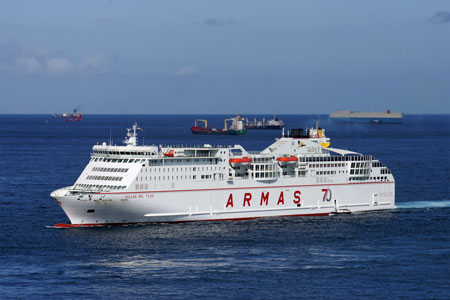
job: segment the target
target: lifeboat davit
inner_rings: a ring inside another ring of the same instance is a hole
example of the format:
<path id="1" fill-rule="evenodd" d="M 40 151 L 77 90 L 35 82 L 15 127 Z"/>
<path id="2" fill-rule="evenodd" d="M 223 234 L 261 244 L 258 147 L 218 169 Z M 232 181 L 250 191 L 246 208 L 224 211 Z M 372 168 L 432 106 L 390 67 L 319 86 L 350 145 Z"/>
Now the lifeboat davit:
<path id="1" fill-rule="evenodd" d="M 229 161 L 232 167 L 247 166 L 252 162 L 251 158 L 247 157 L 243 157 L 239 158 L 231 158 Z"/>
<path id="2" fill-rule="evenodd" d="M 289 156 L 287 157 L 281 157 L 277 158 L 277 162 L 278 161 L 280 165 L 287 165 L 296 164 L 298 162 L 298 158 L 295 156 Z"/>

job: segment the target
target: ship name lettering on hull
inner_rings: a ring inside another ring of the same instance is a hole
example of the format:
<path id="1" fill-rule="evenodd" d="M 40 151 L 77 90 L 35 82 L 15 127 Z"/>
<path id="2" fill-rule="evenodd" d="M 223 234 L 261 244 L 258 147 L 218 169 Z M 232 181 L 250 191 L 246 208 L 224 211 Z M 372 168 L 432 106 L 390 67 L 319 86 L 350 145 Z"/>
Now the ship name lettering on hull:
<path id="1" fill-rule="evenodd" d="M 251 207 L 251 201 L 253 197 L 252 193 L 245 193 L 243 197 L 242 207 Z M 268 206 L 269 202 L 269 192 L 264 193 L 263 191 L 261 194 L 259 206 Z M 297 190 L 293 194 L 294 199 L 292 200 L 294 204 L 299 205 L 301 201 L 301 191 Z M 234 207 L 234 198 L 232 193 L 230 193 L 227 200 L 225 207 L 226 208 L 230 207 Z M 277 199 L 277 205 L 284 205 L 285 203 L 285 198 L 284 193 L 285 192 L 281 191 Z"/>

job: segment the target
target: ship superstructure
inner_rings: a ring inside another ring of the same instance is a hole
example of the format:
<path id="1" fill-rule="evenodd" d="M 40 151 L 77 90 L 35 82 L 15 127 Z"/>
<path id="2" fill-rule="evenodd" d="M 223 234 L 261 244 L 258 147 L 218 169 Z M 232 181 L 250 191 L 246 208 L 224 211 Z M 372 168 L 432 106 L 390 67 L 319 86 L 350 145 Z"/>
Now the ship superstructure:
<path id="1" fill-rule="evenodd" d="M 137 142 L 138 125 L 134 124 L 128 131 L 124 147 L 104 143 L 93 147 L 90 160 L 74 185 L 54 191 L 50 194 L 62 207 L 72 224 L 59 226 L 84 226 L 137 223 L 243 219 L 276 216 L 328 215 L 333 214 L 390 209 L 395 208 L 395 181 L 389 169 L 372 156 L 330 147 L 330 142 L 323 129 L 313 128 L 307 130 L 295 129 L 277 139 L 263 151 L 248 151 L 239 145 L 225 146 L 214 146 L 207 144 L 200 146 L 139 146 Z"/>

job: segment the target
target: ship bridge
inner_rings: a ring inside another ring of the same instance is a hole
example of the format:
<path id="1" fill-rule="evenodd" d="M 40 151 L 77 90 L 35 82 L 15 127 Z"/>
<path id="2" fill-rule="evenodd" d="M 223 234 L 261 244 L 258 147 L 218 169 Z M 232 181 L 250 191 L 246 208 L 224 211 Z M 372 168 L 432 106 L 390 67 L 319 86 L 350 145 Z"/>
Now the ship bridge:
<path id="1" fill-rule="evenodd" d="M 104 142 L 103 145 L 97 145 L 93 146 L 92 151 L 93 149 L 92 156 L 94 158 L 98 157 L 107 158 L 122 158 L 125 156 L 137 157 L 139 156 L 143 157 L 144 156 L 158 156 L 158 147 L 153 145 L 151 146 L 119 146 L 107 145 Z"/>

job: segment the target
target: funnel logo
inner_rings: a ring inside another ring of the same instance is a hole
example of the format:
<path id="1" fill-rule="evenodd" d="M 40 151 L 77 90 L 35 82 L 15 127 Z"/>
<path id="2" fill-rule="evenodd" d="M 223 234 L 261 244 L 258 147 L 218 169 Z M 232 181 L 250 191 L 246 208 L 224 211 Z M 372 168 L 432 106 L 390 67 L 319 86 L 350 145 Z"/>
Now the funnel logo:
<path id="1" fill-rule="evenodd" d="M 328 201 L 326 202 L 330 202 L 332 197 L 332 193 L 330 189 L 326 188 L 328 189 L 322 189 L 323 194 L 324 192 L 323 198 L 323 202 Z"/>

